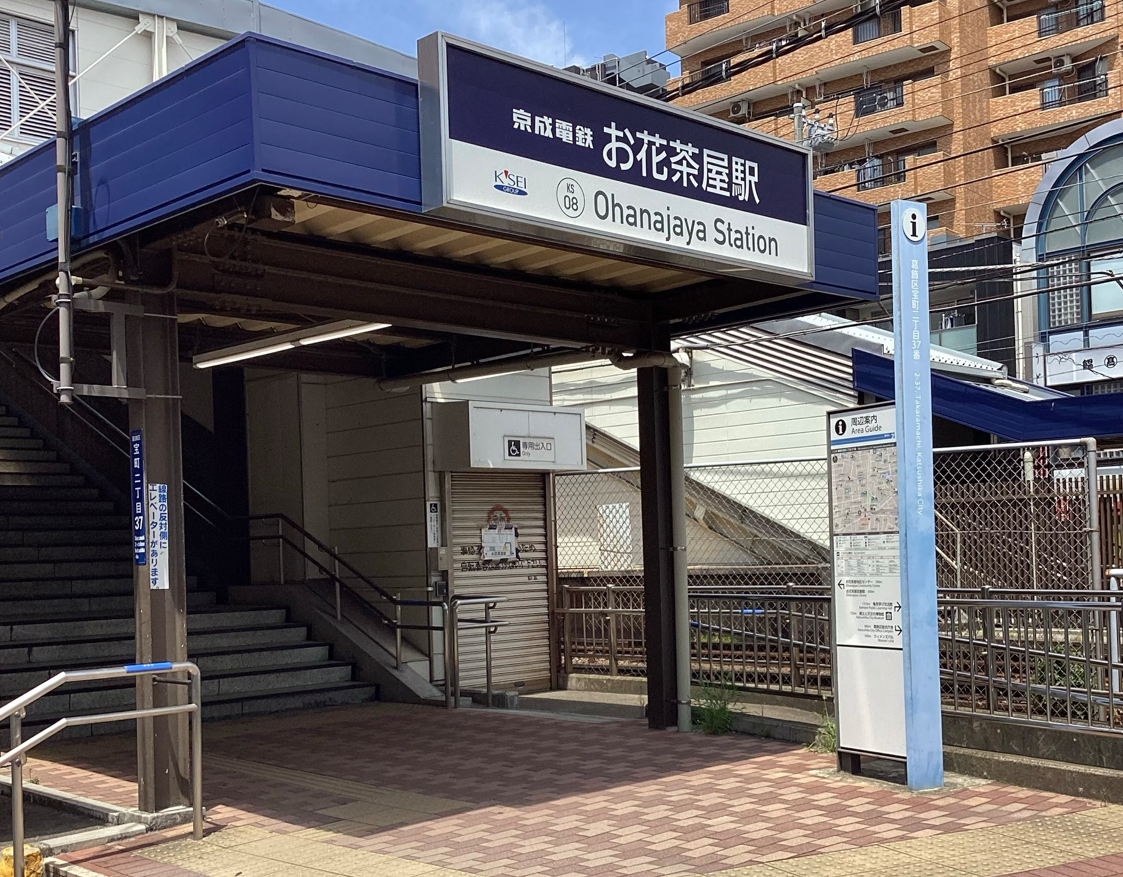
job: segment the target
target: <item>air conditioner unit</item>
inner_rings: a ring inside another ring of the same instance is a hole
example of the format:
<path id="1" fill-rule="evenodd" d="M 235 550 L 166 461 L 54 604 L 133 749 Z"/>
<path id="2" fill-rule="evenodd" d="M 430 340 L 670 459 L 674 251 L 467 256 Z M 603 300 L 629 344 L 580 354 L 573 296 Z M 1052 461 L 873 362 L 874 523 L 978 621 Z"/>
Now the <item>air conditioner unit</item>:
<path id="1" fill-rule="evenodd" d="M 732 119 L 747 119 L 750 111 L 750 102 L 742 100 L 732 102 L 730 106 L 730 115 Z"/>
<path id="2" fill-rule="evenodd" d="M 1052 57 L 1052 71 L 1055 73 L 1064 73 L 1069 72 L 1073 66 L 1072 56 L 1068 54 Z"/>

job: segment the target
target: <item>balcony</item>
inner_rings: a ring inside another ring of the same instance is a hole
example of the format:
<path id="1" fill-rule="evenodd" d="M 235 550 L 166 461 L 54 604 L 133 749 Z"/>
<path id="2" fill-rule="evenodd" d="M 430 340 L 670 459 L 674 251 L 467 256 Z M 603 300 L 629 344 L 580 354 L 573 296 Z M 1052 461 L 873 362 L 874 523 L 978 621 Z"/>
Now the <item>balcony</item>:
<path id="1" fill-rule="evenodd" d="M 730 13 L 729 0 L 698 0 L 687 5 L 689 25 L 694 25 Z"/>
<path id="2" fill-rule="evenodd" d="M 933 2 L 900 9 L 900 33 L 888 33 L 896 22 L 892 13 L 875 20 L 880 36 L 871 36 L 872 29 L 858 33 L 852 28 L 813 42 L 798 50 L 782 55 L 780 51 L 800 37 L 795 32 L 749 48 L 724 62 L 728 66 L 710 65 L 705 71 L 689 71 L 677 82 L 668 84 L 672 92 L 678 83 L 687 87 L 687 92 L 674 101 L 680 105 L 705 110 L 720 109 L 728 100 L 744 98 L 757 101 L 786 93 L 789 87 L 801 82 L 826 82 L 933 55 L 949 47 L 939 39 L 942 4 Z M 737 71 L 738 63 L 765 56 L 764 63 L 747 70 Z M 770 47 L 776 57 L 767 58 Z M 808 29 L 814 31 L 814 21 Z"/>
<path id="3" fill-rule="evenodd" d="M 1093 120 L 1106 114 L 1119 112 L 1123 107 L 1119 88 L 1110 81 L 1108 76 L 1098 76 L 1084 80 L 1061 84 L 1046 85 L 1013 94 L 994 97 L 990 102 L 992 138 L 999 141 L 1015 137 L 1033 137 L 1081 122 Z"/>
<path id="4" fill-rule="evenodd" d="M 1024 212 L 1027 208 L 1034 193 L 1041 182 L 1046 166 L 1046 162 L 1038 161 L 1002 170 L 996 173 L 993 179 L 993 196 L 995 210 L 1016 214 Z"/>
<path id="5" fill-rule="evenodd" d="M 1095 2 L 1078 4 L 1075 8 L 1039 13 L 1037 17 L 1039 38 L 1045 38 L 1068 32 L 1078 28 L 1090 26 L 1104 21 L 1104 5 L 1103 0 L 1095 0 Z"/>
<path id="6" fill-rule="evenodd" d="M 1111 40 L 1117 33 L 1118 23 L 1105 14 L 1104 0 L 1096 0 L 1071 9 L 1050 11 L 991 27 L 988 32 L 990 66 L 1010 78 L 1029 71 L 1048 71 L 1048 64 L 1052 58 L 1066 54 L 1075 56 L 1086 54 L 1098 46 Z"/>
<path id="7" fill-rule="evenodd" d="M 926 203 L 949 199 L 952 195 L 945 185 L 949 166 L 946 153 L 936 152 L 920 156 L 882 156 L 859 167 L 821 175 L 814 180 L 816 189 L 835 193 L 871 204 L 883 204 L 902 198 L 914 199 L 922 198 Z"/>
<path id="8" fill-rule="evenodd" d="M 854 0 L 744 0 L 703 0 L 683 5 L 666 16 L 666 44 L 669 50 L 683 58 L 707 51 L 722 44 L 740 40 L 748 34 L 757 34 L 774 27 L 781 26 L 797 13 L 812 13 L 817 16 L 848 8 Z"/>
<path id="9" fill-rule="evenodd" d="M 1108 88 L 1106 74 L 1088 78 L 1071 83 L 1049 85 L 1039 88 L 1041 110 L 1048 110 L 1071 106 L 1082 102 L 1098 100 L 1107 96 Z"/>

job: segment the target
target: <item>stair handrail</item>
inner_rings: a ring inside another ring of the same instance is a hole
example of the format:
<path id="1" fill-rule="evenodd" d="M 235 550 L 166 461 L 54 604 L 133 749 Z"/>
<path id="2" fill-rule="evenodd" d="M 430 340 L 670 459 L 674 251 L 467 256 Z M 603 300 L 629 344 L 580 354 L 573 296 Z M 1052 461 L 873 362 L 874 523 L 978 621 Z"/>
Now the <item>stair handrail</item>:
<path id="1" fill-rule="evenodd" d="M 275 520 L 294 529 L 306 540 L 316 545 L 332 562 L 334 568 L 328 568 L 299 544 L 286 536 L 282 531 L 275 535 L 255 537 L 247 533 L 245 542 L 277 541 L 279 546 L 287 545 L 326 574 L 335 586 L 336 619 L 342 620 L 342 590 L 346 590 L 364 607 L 373 612 L 377 620 L 389 627 L 395 635 L 395 665 L 400 671 L 402 664 L 402 630 L 416 630 L 445 633 L 448 615 L 448 602 L 444 600 L 416 600 L 404 599 L 387 591 L 348 562 L 335 551 L 283 513 L 270 513 L 237 517 L 231 515 L 199 489 L 183 478 L 184 486 L 214 510 L 222 523 L 218 523 L 184 499 L 184 505 L 223 538 L 237 538 L 230 533 L 236 524 L 258 520 Z M 84 417 L 72 406 L 65 408 L 115 450 L 130 458 L 130 436 L 116 424 L 83 398 L 76 396 L 75 400 L 122 440 L 124 447 Z M 441 608 L 442 625 L 424 625 L 404 624 L 401 619 L 403 607 Z M 341 566 L 394 608 L 394 618 L 384 612 L 337 573 Z M 12 355 L 22 360 L 40 376 L 33 360 L 21 351 L 0 349 L 0 354 L 16 365 Z M 33 384 L 55 397 L 55 393 L 40 380 L 32 380 Z M 279 572 L 283 585 L 284 565 L 282 556 Z M 449 675 L 446 655 L 446 688 Z"/>
<path id="2" fill-rule="evenodd" d="M 13 851 L 13 874 L 24 875 L 24 842 L 23 765 L 25 755 L 39 745 L 69 727 L 97 724 L 126 720 L 185 714 L 190 716 L 191 738 L 191 773 L 193 824 L 193 838 L 201 841 L 203 836 L 202 774 L 202 687 L 200 670 L 194 662 L 184 661 L 138 664 L 96 669 L 62 671 L 0 708 L 0 721 L 10 720 L 10 750 L 0 755 L 0 769 L 10 766 L 11 777 Z M 160 678 L 159 674 L 187 673 L 190 703 L 84 716 L 61 718 L 27 740 L 22 740 L 22 722 L 28 707 L 67 683 L 100 681 L 109 679 L 150 676 L 156 681 L 182 685 L 182 680 Z"/>

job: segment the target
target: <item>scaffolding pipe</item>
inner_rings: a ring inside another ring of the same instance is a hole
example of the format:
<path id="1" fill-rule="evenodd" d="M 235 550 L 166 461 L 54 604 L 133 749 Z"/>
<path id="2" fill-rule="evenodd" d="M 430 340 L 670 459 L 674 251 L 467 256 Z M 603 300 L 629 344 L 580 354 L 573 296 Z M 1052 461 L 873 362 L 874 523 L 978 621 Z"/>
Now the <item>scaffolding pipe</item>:
<path id="1" fill-rule="evenodd" d="M 61 405 L 72 405 L 74 400 L 73 373 L 74 358 L 73 337 L 73 295 L 70 259 L 72 211 L 72 186 L 71 163 L 72 145 L 69 62 L 69 0 L 55 0 L 56 103 L 56 172 L 58 239 L 57 305 L 59 313 L 59 377 L 57 391 Z"/>
<path id="2" fill-rule="evenodd" d="M 676 360 L 676 365 L 667 369 L 668 381 L 668 394 L 670 499 L 672 522 L 672 561 L 674 592 L 674 611 L 677 706 L 677 729 L 681 734 L 692 731 L 691 700 L 691 635 L 688 578 L 688 567 L 682 393 L 682 367 Z"/>

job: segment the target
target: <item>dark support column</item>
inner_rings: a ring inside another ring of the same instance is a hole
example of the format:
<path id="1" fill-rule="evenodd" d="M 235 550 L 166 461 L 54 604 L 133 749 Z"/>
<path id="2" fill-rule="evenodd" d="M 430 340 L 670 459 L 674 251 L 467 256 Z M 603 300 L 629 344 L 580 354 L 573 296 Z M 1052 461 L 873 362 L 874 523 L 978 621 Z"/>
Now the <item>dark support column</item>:
<path id="1" fill-rule="evenodd" d="M 674 586 L 671 546 L 672 538 L 668 403 L 667 395 L 668 379 L 666 370 L 661 368 L 641 368 L 637 373 L 641 474 L 641 487 L 648 695 L 648 725 L 654 729 L 665 729 L 677 725 L 677 692 L 675 667 Z"/>
<path id="2" fill-rule="evenodd" d="M 131 429 L 143 429 L 146 484 L 166 484 L 168 488 L 168 590 L 151 589 L 148 566 L 135 567 L 136 655 L 138 663 L 186 660 L 186 581 L 184 536 L 180 396 L 176 305 L 174 295 L 132 295 L 129 299 L 144 306 L 145 317 L 128 319 L 127 339 L 129 386 L 145 388 L 147 399 L 129 401 Z M 189 803 L 189 747 L 188 718 L 185 714 L 138 721 L 139 809 L 152 812 Z M 186 704 L 188 693 L 185 686 L 154 683 L 150 677 L 138 681 L 137 706 L 141 708 Z"/>

